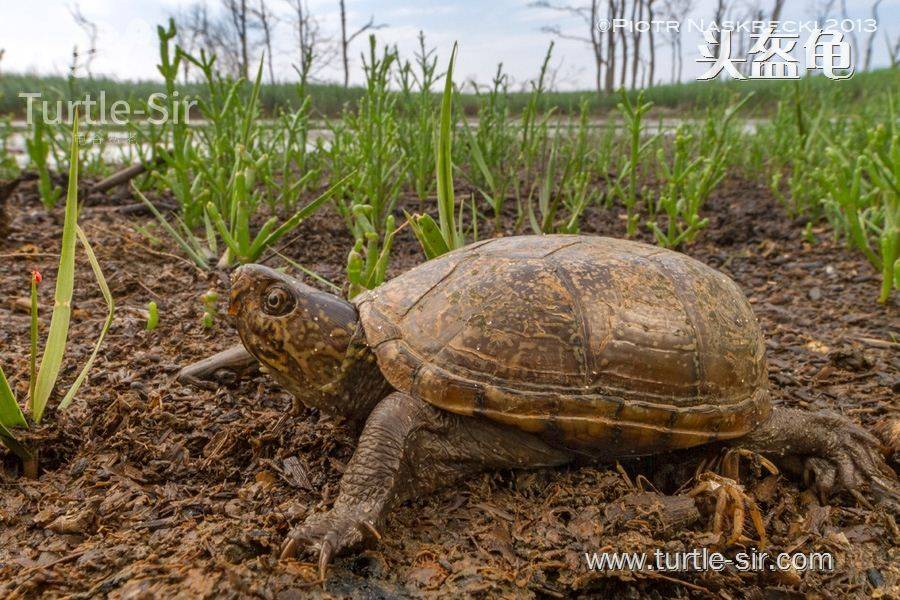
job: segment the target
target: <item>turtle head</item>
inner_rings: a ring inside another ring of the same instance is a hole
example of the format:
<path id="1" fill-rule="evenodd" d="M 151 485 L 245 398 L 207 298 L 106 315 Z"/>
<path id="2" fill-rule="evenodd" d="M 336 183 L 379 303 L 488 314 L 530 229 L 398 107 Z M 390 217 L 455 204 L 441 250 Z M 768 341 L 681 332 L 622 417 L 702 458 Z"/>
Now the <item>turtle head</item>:
<path id="1" fill-rule="evenodd" d="M 331 391 L 341 386 L 334 386 L 343 376 L 342 364 L 358 321 L 358 315 L 354 306 L 341 298 L 315 289 L 291 277 L 261 265 L 244 265 L 233 273 L 229 310 L 244 345 L 276 380 L 304 403 L 332 414 L 340 414 L 339 398 Z"/>

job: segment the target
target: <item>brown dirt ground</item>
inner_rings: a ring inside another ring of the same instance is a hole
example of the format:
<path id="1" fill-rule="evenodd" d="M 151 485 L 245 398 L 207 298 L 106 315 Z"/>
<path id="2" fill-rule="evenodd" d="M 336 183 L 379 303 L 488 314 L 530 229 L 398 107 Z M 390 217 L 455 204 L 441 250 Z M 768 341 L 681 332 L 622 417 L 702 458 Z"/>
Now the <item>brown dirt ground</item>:
<path id="1" fill-rule="evenodd" d="M 37 481 L 19 477 L 17 461 L 0 450 L 0 597 L 273 597 L 324 596 L 371 598 L 419 596 L 541 597 L 604 596 L 630 598 L 709 597 L 734 598 L 887 597 L 900 595 L 897 527 L 891 516 L 846 497 L 821 505 L 798 481 L 744 470 L 744 482 L 762 509 L 772 551 L 832 552 L 837 563 L 834 572 L 762 572 L 594 573 L 585 568 L 584 551 L 674 551 L 713 546 L 718 539 L 710 533 L 710 503 L 700 502 L 702 519 L 674 529 L 652 514 L 612 523 L 608 510 L 644 478 L 666 494 L 692 487 L 692 475 L 722 450 L 707 448 L 620 465 L 484 474 L 456 487 L 407 504 L 389 518 L 381 546 L 336 562 L 323 588 L 311 563 L 274 559 L 286 532 L 309 513 L 329 507 L 355 443 L 350 434 L 308 408 L 293 414 L 291 398 L 263 375 L 213 390 L 190 389 L 173 382 L 179 367 L 233 344 L 237 338 L 224 316 L 209 330 L 201 327 L 201 295 L 212 287 L 225 298 L 227 275 L 200 273 L 171 247 L 154 247 L 131 227 L 149 218 L 122 216 L 115 204 L 134 200 L 113 195 L 88 201 L 80 220 L 98 255 L 117 302 L 117 316 L 99 358 L 73 406 L 62 415 L 52 411 L 30 440 L 41 448 L 42 473 Z M 896 295 L 889 305 L 876 305 L 879 277 L 860 255 L 834 242 L 828 229 L 816 230 L 817 244 L 804 243 L 801 223 L 790 222 L 765 188 L 734 176 L 718 188 L 707 209 L 713 223 L 686 252 L 731 275 L 750 298 L 767 337 L 770 381 L 775 403 L 814 410 L 833 409 L 889 436 L 898 429 L 897 399 L 900 388 Z M 11 231 L 0 244 L 0 362 L 23 397 L 27 367 L 27 285 L 30 269 L 39 268 L 47 278 L 41 288 L 44 331 L 50 317 L 61 211 L 48 214 L 38 204 L 33 182 L 27 182 L 8 200 Z M 328 210 L 308 220 L 286 252 L 329 279 L 340 283 L 349 241 L 342 223 Z M 84 256 L 79 258 L 73 322 L 62 390 L 90 351 L 106 311 Z M 583 231 L 621 237 L 625 226 L 617 211 L 596 207 L 585 216 Z M 397 241 L 391 269 L 395 275 L 422 260 L 415 243 L 406 230 Z M 160 324 L 154 332 L 144 331 L 144 308 L 149 299 L 159 304 Z M 285 459 L 296 459 L 300 471 L 285 470 Z"/>

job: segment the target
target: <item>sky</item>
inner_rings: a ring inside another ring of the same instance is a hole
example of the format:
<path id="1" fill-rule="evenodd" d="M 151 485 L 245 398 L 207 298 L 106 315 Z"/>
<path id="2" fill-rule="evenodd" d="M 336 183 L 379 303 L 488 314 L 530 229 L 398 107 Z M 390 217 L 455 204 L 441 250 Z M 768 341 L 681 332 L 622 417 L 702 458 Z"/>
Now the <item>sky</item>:
<path id="1" fill-rule="evenodd" d="M 456 77 L 488 84 L 501 61 L 514 89 L 525 85 L 537 72 L 552 35 L 540 31 L 543 25 L 558 25 L 563 31 L 583 36 L 588 34 L 585 23 L 555 11 L 529 6 L 529 0 L 419 0 L 413 2 L 362 0 L 346 0 L 349 30 L 354 30 L 374 15 L 375 21 L 387 25 L 376 32 L 379 43 L 396 44 L 403 58 L 412 58 L 420 29 L 424 32 L 428 46 L 436 48 L 443 67 L 455 40 L 459 43 Z M 155 66 L 158 60 L 155 26 L 198 0 L 79 0 L 81 13 L 99 26 L 98 54 L 93 63 L 93 74 L 125 79 L 160 79 Z M 0 72 L 27 72 L 43 74 L 67 74 L 73 47 L 87 48 L 87 36 L 75 23 L 71 10 L 75 0 L 43 0 L 39 2 L 0 0 L 0 48 L 5 49 Z M 558 89 L 591 89 L 594 71 L 589 47 L 574 40 L 557 40 L 551 65 L 555 73 L 554 86 Z M 274 58 L 276 78 L 287 80 L 295 78 L 291 65 L 297 54 L 291 19 L 292 11 L 287 0 L 266 0 L 276 17 Z M 873 67 L 890 64 L 884 36 L 894 40 L 900 35 L 900 0 L 882 0 L 873 53 Z M 703 33 L 682 31 L 684 80 L 693 80 L 709 66 L 698 63 Z M 318 18 L 324 35 L 336 38 L 340 30 L 338 0 L 308 0 L 310 11 Z M 814 17 L 816 0 L 789 0 L 781 19 L 807 21 Z M 668 81 L 673 56 L 662 32 L 658 36 L 657 79 Z M 359 55 L 366 47 L 364 36 L 358 37 L 351 48 L 351 84 L 363 81 Z M 695 0 L 695 9 L 683 19 L 712 19 L 715 0 Z M 849 18 L 870 18 L 870 0 L 847 2 Z M 319 80 L 341 81 L 341 66 L 337 63 L 318 72 Z M 861 67 L 861 48 L 855 47 L 853 63 Z M 772 0 L 758 0 L 759 5 L 768 13 Z M 211 8 L 219 9 L 220 0 L 206 0 Z M 734 4 L 758 4 L 750 0 L 735 0 Z M 861 47 L 868 34 L 856 34 Z M 565 0 L 577 5 L 580 0 Z"/>

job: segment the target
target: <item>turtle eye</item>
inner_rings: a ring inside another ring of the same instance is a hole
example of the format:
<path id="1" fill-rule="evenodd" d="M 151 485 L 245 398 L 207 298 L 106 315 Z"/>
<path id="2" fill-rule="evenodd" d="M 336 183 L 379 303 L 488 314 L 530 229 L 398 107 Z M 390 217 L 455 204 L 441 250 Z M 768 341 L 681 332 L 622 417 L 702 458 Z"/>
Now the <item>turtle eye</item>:
<path id="1" fill-rule="evenodd" d="M 281 316 L 288 313 L 293 307 L 294 302 L 292 294 L 287 290 L 280 286 L 274 286 L 267 290 L 264 300 L 264 311 L 268 314 L 274 316 Z"/>

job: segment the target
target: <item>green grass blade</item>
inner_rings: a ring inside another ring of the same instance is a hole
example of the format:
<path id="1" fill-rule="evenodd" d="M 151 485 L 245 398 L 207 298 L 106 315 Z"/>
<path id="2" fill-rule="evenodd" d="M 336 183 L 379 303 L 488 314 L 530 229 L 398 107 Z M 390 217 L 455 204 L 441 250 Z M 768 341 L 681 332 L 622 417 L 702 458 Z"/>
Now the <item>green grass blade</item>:
<path id="1" fill-rule="evenodd" d="M 475 164 L 482 176 L 489 190 L 493 191 L 495 189 L 493 175 L 488 167 L 482 151 L 480 143 L 475 135 L 468 133 L 469 139 L 469 146 L 472 157 Z"/>
<path id="2" fill-rule="evenodd" d="M 38 305 L 37 282 L 35 274 L 33 272 L 31 281 L 30 298 L 30 342 L 29 365 L 29 389 L 28 398 L 32 398 L 34 394 L 34 388 L 36 380 L 39 326 L 38 321 Z"/>
<path id="3" fill-rule="evenodd" d="M 268 219 L 259 230 L 248 250 L 247 255 L 250 256 L 258 255 L 259 247 L 272 231 L 278 223 L 278 218 L 273 216 Z"/>
<path id="4" fill-rule="evenodd" d="M 78 172 L 79 168 L 78 127 L 77 111 L 74 120 L 70 156 L 70 166 L 60 258 L 56 284 L 55 302 L 48 335 L 37 376 L 34 395 L 30 400 L 32 417 L 36 423 L 40 423 L 47 403 L 57 380 L 65 351 L 71 315 L 71 305 L 74 285 L 76 228 L 78 213 Z"/>
<path id="5" fill-rule="evenodd" d="M 132 190 L 154 215 L 160 224 L 173 239 L 194 262 L 200 269 L 207 270 L 209 266 L 204 258 L 200 256 L 190 244 L 182 238 L 166 219 L 136 186 L 132 183 Z"/>
<path id="6" fill-rule="evenodd" d="M 533 199 L 530 194 L 527 199 L 527 212 L 529 220 L 530 225 L 534 234 L 539 235 L 542 233 L 540 224 L 536 216 L 534 209 L 533 203 Z"/>
<path id="7" fill-rule="evenodd" d="M 8 427 L 27 427 L 27 423 L 23 414 L 15 398 L 15 396 L 1 367 L 0 368 L 0 425 L 4 425 Z"/>
<path id="8" fill-rule="evenodd" d="M 232 236 L 228 229 L 227 225 L 215 204 L 211 202 L 207 202 L 206 211 L 215 227 L 233 256 L 237 257 L 240 256 L 240 249 L 237 242 Z"/>
<path id="9" fill-rule="evenodd" d="M 252 122 L 256 115 L 256 107 L 260 92 L 262 79 L 264 60 L 264 53 L 261 57 L 258 69 L 252 89 L 242 129 L 242 144 L 246 147 L 248 147 Z"/>
<path id="10" fill-rule="evenodd" d="M 254 247 L 251 253 L 253 260 L 257 259 L 264 249 L 275 243 L 282 237 L 297 227 L 301 221 L 312 214 L 351 178 L 356 173 L 354 172 L 347 175 L 331 186 L 318 197 L 306 205 L 276 229 L 264 237 L 259 236 L 254 243 Z"/>
<path id="11" fill-rule="evenodd" d="M 216 256 L 218 253 L 217 241 L 215 228 L 212 224 L 206 211 L 204 211 L 203 214 L 204 225 L 207 243 L 211 255 Z"/>
<path id="12" fill-rule="evenodd" d="M 312 270 L 307 268 L 281 253 L 273 249 L 273 253 L 278 256 L 291 266 L 332 289 L 337 293 L 340 294 L 342 288 Z"/>
<path id="13" fill-rule="evenodd" d="M 114 318 L 115 306 L 113 298 L 96 257 L 82 229 L 76 225 L 76 230 L 78 238 L 85 250 L 99 287 L 108 307 L 108 315 L 90 356 L 76 379 L 59 405 L 59 410 L 64 410 L 71 402 L 93 364 L 107 332 Z"/>
<path id="14" fill-rule="evenodd" d="M 439 128 L 436 157 L 437 188 L 440 229 L 448 248 L 456 248 L 462 245 L 459 233 L 456 229 L 454 220 L 455 202 L 453 183 L 452 160 L 452 121 L 453 69 L 458 45 L 454 44 L 445 78 L 445 85 L 441 105 Z"/>
<path id="15" fill-rule="evenodd" d="M 386 227 L 387 233 L 384 238 L 382 249 L 378 256 L 378 258 L 372 271 L 372 275 L 368 287 L 373 288 L 378 286 L 385 279 L 390 252 L 396 231 L 395 226 L 395 219 L 393 215 L 389 215 L 386 221 Z"/>
<path id="16" fill-rule="evenodd" d="M 247 186 L 246 176 L 243 172 L 239 172 L 236 177 L 234 198 L 235 214 L 235 218 L 230 224 L 232 225 L 231 230 L 233 237 L 237 243 L 237 251 L 235 251 L 235 256 L 242 257 L 249 255 L 250 245 L 250 216 L 251 210 L 248 205 L 250 201 Z"/>
<path id="17" fill-rule="evenodd" d="M 303 207 L 298 213 L 302 219 L 310 215 L 314 212 L 337 191 L 341 189 L 350 179 L 356 175 L 356 171 L 353 171 L 336 182 L 318 197 Z"/>
<path id="18" fill-rule="evenodd" d="M 10 430 L 2 424 L 0 424 L 0 442 L 18 456 L 26 463 L 30 462 L 34 460 L 32 453 L 15 437 Z"/>

